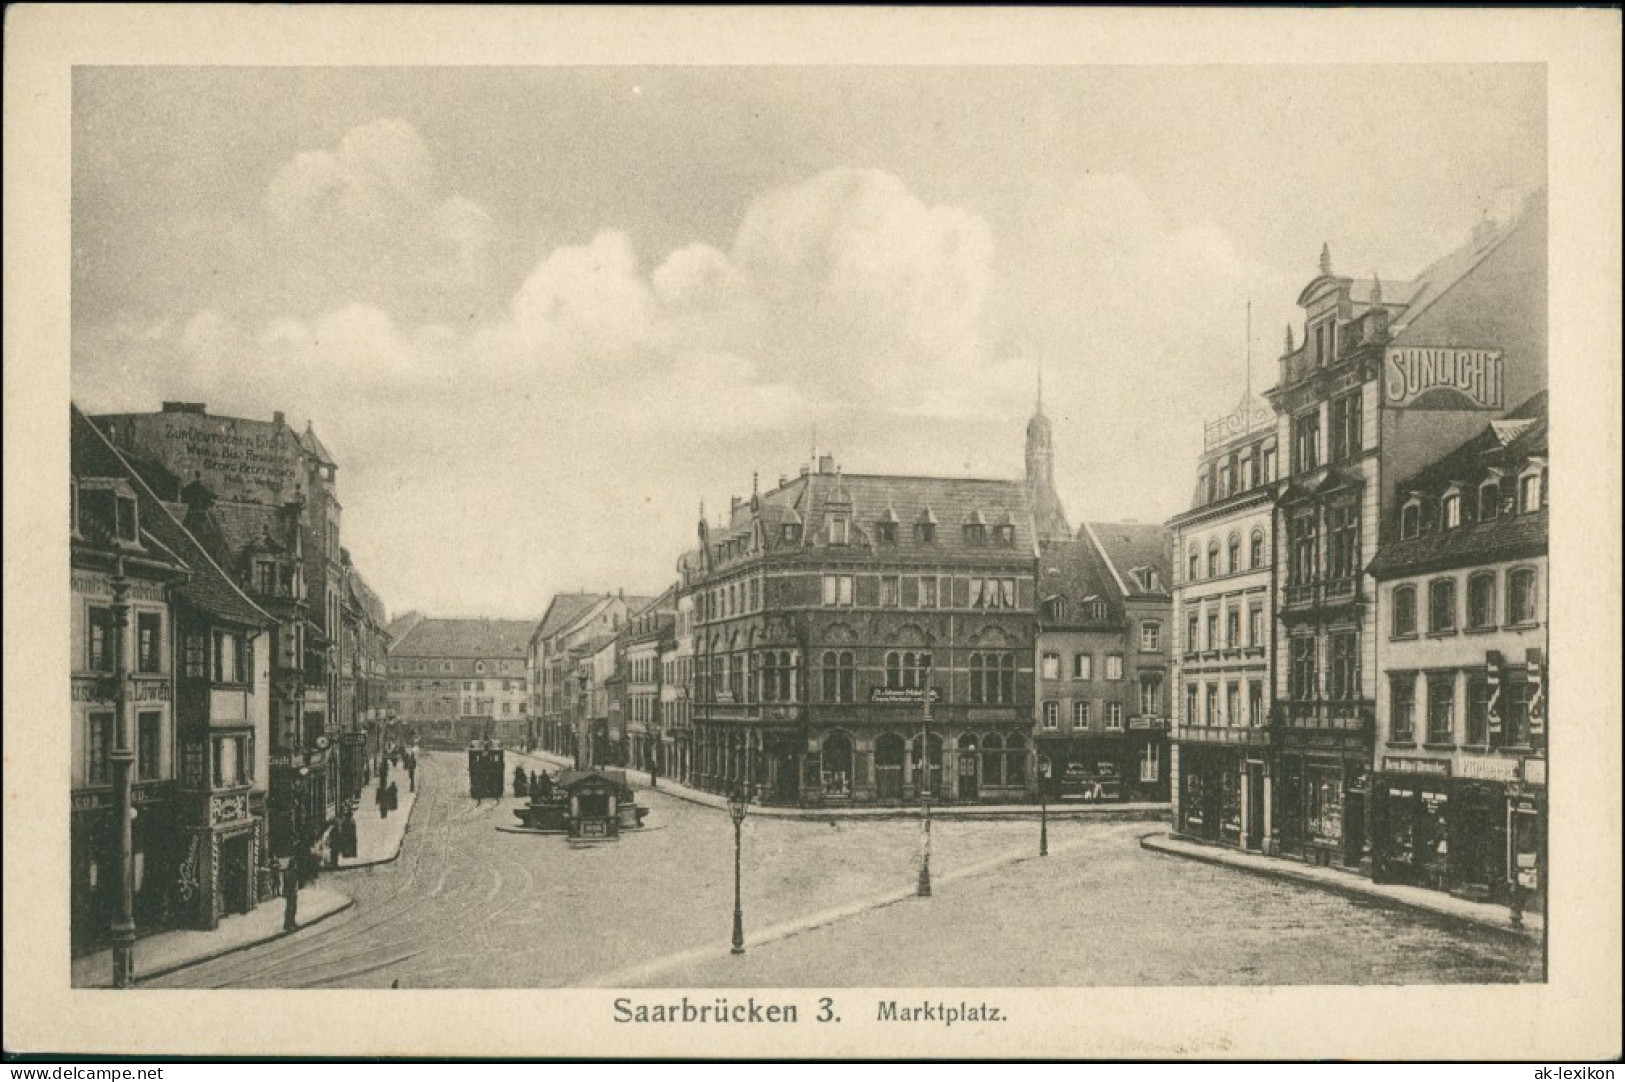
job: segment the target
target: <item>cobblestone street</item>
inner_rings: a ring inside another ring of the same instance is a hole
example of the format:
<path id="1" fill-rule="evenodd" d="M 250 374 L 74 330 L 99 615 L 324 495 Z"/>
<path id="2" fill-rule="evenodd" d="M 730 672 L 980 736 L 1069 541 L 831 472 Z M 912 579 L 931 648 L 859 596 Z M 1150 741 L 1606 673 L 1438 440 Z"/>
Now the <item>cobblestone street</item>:
<path id="1" fill-rule="evenodd" d="M 1137 843 L 1148 823 L 1051 822 L 1051 857 L 1038 860 L 1036 822 L 937 821 L 933 839 L 934 898 L 913 899 L 920 831 L 911 820 L 845 822 L 748 819 L 744 827 L 745 956 L 727 953 L 732 904 L 732 830 L 725 813 L 644 790 L 649 826 L 611 845 L 572 849 L 563 838 L 502 833 L 517 801 L 470 801 L 460 755 L 428 753 L 420 770 L 419 802 L 398 862 L 324 876 L 321 884 L 355 896 L 356 908 L 304 933 L 157 979 L 153 987 L 425 987 L 550 987 L 570 985 L 1034 985 L 1407 983 L 1539 980 L 1540 952 L 1527 943 L 1306 888 L 1143 851 Z"/>

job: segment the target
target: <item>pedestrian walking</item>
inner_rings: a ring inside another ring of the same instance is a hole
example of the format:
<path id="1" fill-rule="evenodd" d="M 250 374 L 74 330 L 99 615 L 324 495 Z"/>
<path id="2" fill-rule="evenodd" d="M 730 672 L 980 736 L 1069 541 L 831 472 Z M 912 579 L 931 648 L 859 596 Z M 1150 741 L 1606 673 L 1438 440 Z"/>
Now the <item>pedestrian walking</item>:
<path id="1" fill-rule="evenodd" d="M 343 856 L 350 859 L 356 859 L 358 850 L 357 830 L 353 811 L 347 813 L 340 826 L 341 846 Z"/>
<path id="2" fill-rule="evenodd" d="M 405 757 L 405 763 L 409 778 L 409 791 L 415 792 L 415 776 L 417 761 L 415 754 L 408 750 Z"/>
<path id="3" fill-rule="evenodd" d="M 342 847 L 341 822 L 335 823 L 328 833 L 327 840 L 329 867 L 334 868 L 338 867 Z"/>
<path id="4" fill-rule="evenodd" d="M 522 797 L 526 796 L 528 780 L 522 765 L 515 765 L 512 781 L 514 797 Z"/>
<path id="5" fill-rule="evenodd" d="M 390 811 L 398 810 L 398 791 L 395 783 L 391 781 L 387 793 L 388 807 Z"/>
<path id="6" fill-rule="evenodd" d="M 388 805 L 388 786 L 381 780 L 376 793 L 376 801 L 381 819 L 387 818 L 389 808 Z"/>
<path id="7" fill-rule="evenodd" d="M 298 894 L 298 881 L 294 858 L 291 854 L 283 863 L 282 867 L 284 907 L 284 932 L 290 932 L 297 930 Z"/>

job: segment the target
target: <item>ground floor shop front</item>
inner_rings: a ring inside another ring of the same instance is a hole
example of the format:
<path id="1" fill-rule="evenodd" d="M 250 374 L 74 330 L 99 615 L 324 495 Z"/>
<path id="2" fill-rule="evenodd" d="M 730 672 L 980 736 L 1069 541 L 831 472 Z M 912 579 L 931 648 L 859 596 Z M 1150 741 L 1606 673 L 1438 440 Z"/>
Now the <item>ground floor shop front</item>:
<path id="1" fill-rule="evenodd" d="M 1272 819 L 1280 855 L 1300 858 L 1311 863 L 1370 872 L 1369 814 L 1372 770 L 1369 751 L 1341 750 L 1337 751 L 1299 750 L 1289 747 L 1278 753 L 1272 787 Z"/>
<path id="2" fill-rule="evenodd" d="M 1453 776 L 1450 763 L 1387 758 L 1384 770 L 1373 777 L 1373 879 L 1379 882 L 1403 883 L 1454 893 L 1473 900 L 1520 904 L 1532 909 L 1541 909 L 1546 875 L 1546 804 L 1543 768 L 1539 785 L 1522 780 L 1516 760 L 1505 760 L 1504 779 Z"/>
<path id="3" fill-rule="evenodd" d="M 1179 742 L 1173 747 L 1173 820 L 1176 833 L 1242 850 L 1272 854 L 1279 851 L 1278 828 L 1273 814 L 1275 773 L 1266 749 Z"/>
<path id="4" fill-rule="evenodd" d="M 1046 800 L 1061 802 L 1168 802 L 1171 764 L 1165 732 L 1161 730 L 1138 730 L 1119 734 L 1079 736 L 1040 735 L 1035 740 L 1037 773 Z"/>
<path id="5" fill-rule="evenodd" d="M 730 793 L 746 787 L 754 800 L 781 805 L 824 806 L 903 803 L 917 800 L 925 793 L 943 802 L 999 804 L 1037 799 L 1035 750 L 1027 725 L 1013 718 L 1004 721 L 934 723 L 927 732 L 920 723 L 771 724 L 695 723 L 689 784 L 714 792 Z"/>

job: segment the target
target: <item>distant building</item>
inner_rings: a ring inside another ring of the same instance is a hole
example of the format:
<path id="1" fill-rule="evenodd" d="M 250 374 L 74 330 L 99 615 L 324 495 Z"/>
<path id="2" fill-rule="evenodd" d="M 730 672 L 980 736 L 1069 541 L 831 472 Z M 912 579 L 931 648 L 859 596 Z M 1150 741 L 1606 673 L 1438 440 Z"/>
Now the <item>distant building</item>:
<path id="1" fill-rule="evenodd" d="M 1548 483 L 1546 402 L 1542 394 L 1504 419 L 1483 424 L 1481 432 L 1396 486 L 1376 557 L 1370 566 L 1383 618 L 1376 635 L 1379 672 L 1372 832 L 1373 878 L 1453 891 L 1478 900 L 1506 901 L 1514 886 L 1538 906 L 1546 886 L 1546 762 L 1550 676 L 1548 656 Z"/>
<path id="2" fill-rule="evenodd" d="M 422 742 L 459 747 L 474 739 L 494 739 L 511 748 L 523 745 L 528 728 L 529 699 L 525 649 L 532 627 L 527 621 L 423 618 L 412 622 L 389 647 L 389 693 L 391 710 L 403 730 Z"/>
<path id="3" fill-rule="evenodd" d="M 540 713 L 533 725 L 534 740 L 544 751 L 576 759 L 581 746 L 578 728 L 585 723 L 582 674 L 577 668 L 582 657 L 591 653 L 590 645 L 606 636 L 617 635 L 631 611 L 648 603 L 650 598 L 627 597 L 623 592 L 610 593 L 563 593 L 556 595 L 528 637 L 526 651 L 527 672 L 532 689 L 532 710 Z"/>
<path id="4" fill-rule="evenodd" d="M 632 615 L 623 627 L 625 691 L 625 764 L 639 770 L 664 770 L 662 729 L 665 721 L 662 709 L 663 656 L 668 647 L 673 647 L 676 616 L 675 586 Z"/>
<path id="5" fill-rule="evenodd" d="M 734 500 L 725 523 L 698 522 L 698 547 L 682 558 L 679 596 L 694 606 L 693 784 L 721 793 L 747 787 L 757 800 L 785 804 L 877 803 L 917 799 L 925 785 L 944 799 L 997 803 L 1033 795 L 1031 732 L 1035 535 L 1027 484 L 998 480 L 843 474 L 827 454 L 768 492 Z M 925 694 L 934 699 L 928 737 L 922 715 Z"/>

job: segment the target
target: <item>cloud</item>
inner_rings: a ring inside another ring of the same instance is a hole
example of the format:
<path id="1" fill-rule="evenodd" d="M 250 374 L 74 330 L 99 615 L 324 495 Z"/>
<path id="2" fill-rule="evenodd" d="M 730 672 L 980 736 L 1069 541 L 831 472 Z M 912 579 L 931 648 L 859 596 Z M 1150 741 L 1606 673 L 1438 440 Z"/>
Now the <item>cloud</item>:
<path id="1" fill-rule="evenodd" d="M 817 376 L 815 387 L 833 398 L 877 394 L 895 401 L 900 383 L 927 381 L 946 370 L 962 369 L 979 358 L 983 299 L 988 287 L 993 247 L 989 228 L 979 216 L 961 209 L 924 204 L 897 176 L 875 170 L 837 169 L 762 195 L 748 207 L 735 238 L 731 257 L 756 287 L 762 309 L 764 349 L 775 369 Z"/>

